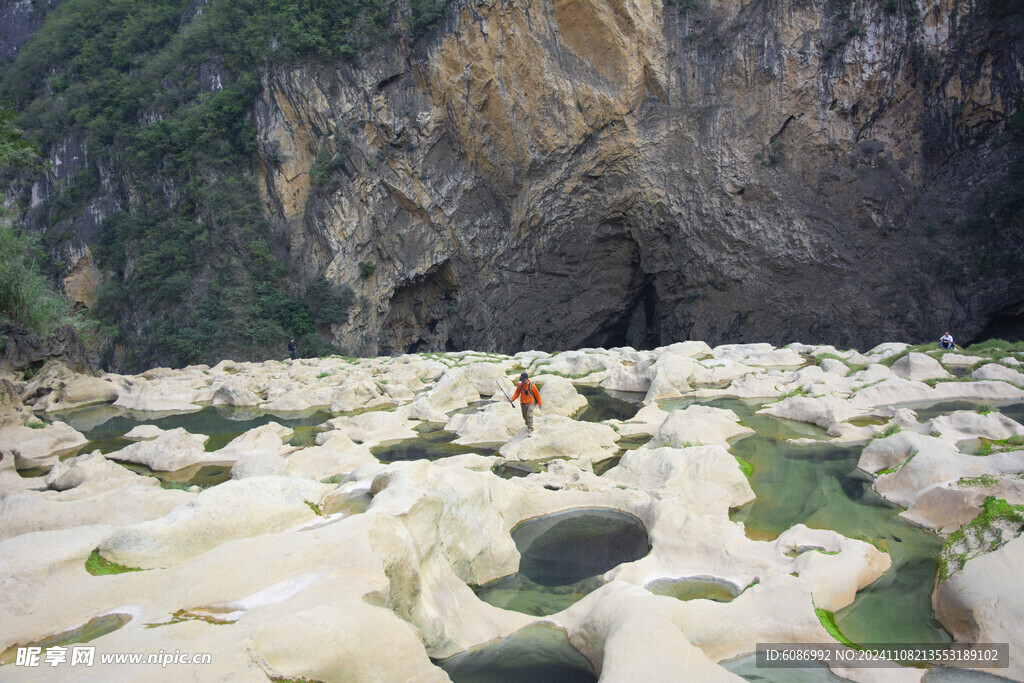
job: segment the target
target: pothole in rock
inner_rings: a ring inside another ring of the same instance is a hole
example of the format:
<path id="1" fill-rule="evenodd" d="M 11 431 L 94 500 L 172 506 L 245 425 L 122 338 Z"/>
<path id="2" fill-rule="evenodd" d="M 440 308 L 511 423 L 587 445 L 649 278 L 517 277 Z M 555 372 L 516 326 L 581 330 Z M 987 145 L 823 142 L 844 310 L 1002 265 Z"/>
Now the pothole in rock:
<path id="1" fill-rule="evenodd" d="M 611 391 L 597 387 L 585 386 L 576 386 L 577 391 L 588 401 L 588 406 L 576 416 L 577 420 L 592 422 L 601 422 L 606 420 L 613 419 L 625 421 L 634 418 L 642 406 L 645 393 Z"/>
<path id="2" fill-rule="evenodd" d="M 596 672 L 590 661 L 572 646 L 564 630 L 549 624 L 534 624 L 524 628 L 508 637 L 486 645 L 478 649 L 458 654 L 435 662 L 456 683 L 520 683 L 525 680 L 534 683 L 591 683 L 598 680 Z"/>
<path id="3" fill-rule="evenodd" d="M 169 472 L 155 471 L 142 464 L 119 461 L 113 459 L 118 464 L 140 475 L 155 477 L 161 481 L 161 487 L 168 489 L 188 489 L 195 485 L 205 489 L 229 481 L 232 463 L 228 462 L 220 463 L 206 463 L 193 465 L 179 470 Z"/>
<path id="4" fill-rule="evenodd" d="M 19 643 L 12 646 L 0 654 L 0 665 L 8 664 L 16 660 L 18 648 L 29 647 L 38 647 L 45 651 L 50 648 L 65 647 L 77 644 L 85 643 L 118 630 L 131 621 L 132 615 L 124 613 L 111 613 L 96 617 L 81 626 L 36 641 L 25 643 Z"/>
<path id="5" fill-rule="evenodd" d="M 917 413 L 917 421 L 923 424 L 932 419 L 959 411 L 977 411 L 981 409 L 990 409 L 998 412 L 1020 423 L 1024 421 L 1024 402 L 989 401 L 981 400 L 953 400 L 938 402 L 914 402 L 898 404 L 894 407 L 903 408 L 908 408 Z"/>
<path id="6" fill-rule="evenodd" d="M 457 455 L 470 454 L 497 455 L 497 451 L 478 445 L 467 446 L 452 443 L 459 435 L 440 429 L 426 430 L 417 429 L 421 436 L 414 438 L 385 442 L 370 449 L 371 454 L 382 462 L 390 462 L 425 459 L 430 460 L 436 460 Z"/>
<path id="7" fill-rule="evenodd" d="M 620 511 L 602 508 L 585 508 L 562 512 L 522 522 L 512 530 L 512 538 L 521 556 L 519 572 L 475 588 L 480 599 L 495 606 L 537 616 L 544 616 L 560 612 L 603 584 L 602 574 L 621 564 L 637 560 L 647 555 L 651 547 L 646 529 L 637 519 Z"/>
<path id="8" fill-rule="evenodd" d="M 124 410 L 107 405 L 85 407 L 49 414 L 47 418 L 63 421 L 82 433 L 90 441 L 77 452 L 86 453 L 98 449 L 105 453 L 116 451 L 132 442 L 122 439 L 123 435 L 140 425 L 154 425 L 164 430 L 182 428 L 191 433 L 208 435 L 204 450 L 211 452 L 221 448 L 238 436 L 257 427 L 274 422 L 297 431 L 293 445 L 310 445 L 315 436 L 314 428 L 333 418 L 335 414 L 322 409 L 290 413 L 271 414 L 254 407 L 237 408 L 224 406 L 208 406 L 196 411 L 184 413 L 152 413 Z"/>
<path id="9" fill-rule="evenodd" d="M 492 468 L 492 472 L 501 478 L 508 479 L 527 476 L 527 475 L 546 471 L 546 467 L 538 462 L 532 461 L 511 461 L 496 465 Z"/>
<path id="10" fill-rule="evenodd" d="M 673 579 L 667 578 L 654 580 L 646 585 L 646 589 L 657 595 L 672 597 L 682 601 L 705 599 L 717 602 L 730 602 L 741 594 L 743 589 L 731 582 L 709 576 L 694 576 Z"/>

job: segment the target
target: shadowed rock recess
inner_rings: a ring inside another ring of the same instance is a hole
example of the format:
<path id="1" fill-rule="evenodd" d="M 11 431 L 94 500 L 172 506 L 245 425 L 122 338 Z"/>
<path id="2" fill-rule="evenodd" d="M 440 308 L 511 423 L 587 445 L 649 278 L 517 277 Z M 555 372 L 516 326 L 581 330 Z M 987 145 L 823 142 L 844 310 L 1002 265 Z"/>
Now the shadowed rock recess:
<path id="1" fill-rule="evenodd" d="M 1007 126 L 1023 90 L 1019 17 L 998 3 L 912 2 L 693 2 L 455 2 L 446 22 L 412 51 L 385 47 L 363 67 L 265 69 L 254 113 L 262 149 L 276 150 L 259 172 L 266 204 L 305 269 L 353 286 L 359 297 L 349 323 L 333 327 L 334 340 L 346 348 L 388 353 L 476 348 L 503 351 L 625 345 L 647 349 L 679 339 L 784 342 L 799 338 L 867 348 L 888 338 L 931 339 L 948 325 L 968 339 L 990 323 L 1011 324 L 1022 298 L 1019 222 L 990 221 L 1007 164 L 1017 153 Z M 318 157 L 332 160 L 326 180 L 306 174 Z"/>

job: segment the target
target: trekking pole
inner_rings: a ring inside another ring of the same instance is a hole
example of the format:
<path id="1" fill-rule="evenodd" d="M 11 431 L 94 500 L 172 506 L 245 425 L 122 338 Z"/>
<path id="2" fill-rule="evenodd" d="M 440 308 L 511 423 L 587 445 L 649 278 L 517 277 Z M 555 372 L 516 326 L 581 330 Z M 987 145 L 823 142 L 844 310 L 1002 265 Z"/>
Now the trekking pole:
<path id="1" fill-rule="evenodd" d="M 496 380 L 495 379 L 496 384 L 503 395 L 509 400 L 510 404 L 514 405 L 514 404 L 507 394 Z"/>

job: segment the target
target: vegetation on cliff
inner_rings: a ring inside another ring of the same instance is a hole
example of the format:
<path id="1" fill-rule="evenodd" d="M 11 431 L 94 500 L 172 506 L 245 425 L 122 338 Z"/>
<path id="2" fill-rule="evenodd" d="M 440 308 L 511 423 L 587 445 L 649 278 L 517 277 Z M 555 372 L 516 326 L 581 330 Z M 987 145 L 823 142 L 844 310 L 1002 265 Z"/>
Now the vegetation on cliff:
<path id="1" fill-rule="evenodd" d="M 127 369 L 156 364 L 180 365 L 233 355 L 252 357 L 281 354 L 287 337 L 301 338 L 301 352 L 313 354 L 326 350 L 317 331 L 347 319 L 352 292 L 318 277 L 303 279 L 262 212 L 254 178 L 257 143 L 249 115 L 258 86 L 260 69 L 270 64 L 355 59 L 385 39 L 415 40 L 441 18 L 448 4 L 441 0 L 350 0 L 322 4 L 311 0 L 224 1 L 157 0 L 153 2 L 66 0 L 1 75 L 0 98 L 18 111 L 17 122 L 43 150 L 81 143 L 81 163 L 40 204 L 27 211 L 28 223 L 43 232 L 44 244 L 52 250 L 75 240 L 81 215 L 88 209 L 104 216 L 93 251 L 106 278 L 95 311 L 110 341 L 105 361 Z"/>

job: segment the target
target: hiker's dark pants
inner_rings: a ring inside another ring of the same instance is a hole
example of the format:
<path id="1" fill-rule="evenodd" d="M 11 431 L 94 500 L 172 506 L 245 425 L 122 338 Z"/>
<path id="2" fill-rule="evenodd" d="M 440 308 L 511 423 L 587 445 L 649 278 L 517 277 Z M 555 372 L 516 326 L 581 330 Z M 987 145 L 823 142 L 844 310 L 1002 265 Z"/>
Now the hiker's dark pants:
<path id="1" fill-rule="evenodd" d="M 521 403 L 521 409 L 523 418 L 529 431 L 533 431 L 533 413 L 535 404 L 531 403 Z"/>

